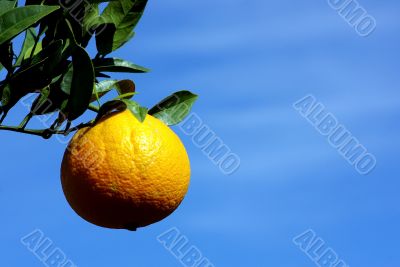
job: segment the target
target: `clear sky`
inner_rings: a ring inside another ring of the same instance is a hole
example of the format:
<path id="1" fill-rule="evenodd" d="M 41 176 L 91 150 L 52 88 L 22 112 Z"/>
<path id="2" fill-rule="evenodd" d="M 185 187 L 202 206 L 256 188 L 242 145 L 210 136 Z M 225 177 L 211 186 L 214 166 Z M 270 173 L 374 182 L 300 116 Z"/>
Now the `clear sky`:
<path id="1" fill-rule="evenodd" d="M 192 177 L 190 190 L 180 208 L 164 221 L 134 232 L 103 229 L 87 223 L 74 213 L 65 200 L 60 185 L 60 164 L 66 144 L 54 138 L 49 141 L 14 133 L 0 132 L 0 215 L 0 266 L 9 267 L 23 266 L 38 267 L 46 265 L 20 242 L 21 238 L 38 229 L 77 266 L 175 267 L 183 265 L 156 237 L 174 227 L 216 267 L 248 266 L 267 267 L 319 266 L 293 242 L 293 238 L 310 229 L 349 266 L 378 267 L 399 267 L 400 209 L 399 133 L 400 99 L 399 2 L 394 0 L 383 1 L 359 0 L 360 4 L 376 19 L 377 29 L 368 37 L 362 37 L 324 0 L 314 1 L 224 0 L 184 1 L 150 1 L 133 41 L 114 54 L 153 69 L 149 74 L 115 76 L 135 79 L 139 93 L 135 99 L 150 107 L 172 91 L 187 89 L 201 95 L 193 110 L 242 161 L 239 170 L 230 176 L 224 175 L 180 128 L 174 128 L 185 144 L 191 159 Z M 376 157 L 377 167 L 367 176 L 360 175 L 292 105 L 310 93 Z M 27 110 L 19 104 L 6 122 L 12 123 L 21 119 Z"/>

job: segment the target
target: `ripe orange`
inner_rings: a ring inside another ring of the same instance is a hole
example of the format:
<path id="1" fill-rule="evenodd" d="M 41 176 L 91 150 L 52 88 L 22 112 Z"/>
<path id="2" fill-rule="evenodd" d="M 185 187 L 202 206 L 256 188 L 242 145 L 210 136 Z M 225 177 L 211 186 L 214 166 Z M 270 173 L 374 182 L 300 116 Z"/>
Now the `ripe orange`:
<path id="1" fill-rule="evenodd" d="M 190 163 L 185 149 L 179 138 L 170 128 L 157 118 L 147 115 L 143 123 L 139 122 L 129 110 L 119 113 L 110 115 L 102 120 L 92 127 L 79 130 L 72 139 L 64 155 L 61 171 L 61 178 L 63 190 L 68 202 L 78 215 L 90 222 L 102 227 L 133 230 L 159 221 L 171 214 L 180 204 L 188 189 L 190 178 Z"/>

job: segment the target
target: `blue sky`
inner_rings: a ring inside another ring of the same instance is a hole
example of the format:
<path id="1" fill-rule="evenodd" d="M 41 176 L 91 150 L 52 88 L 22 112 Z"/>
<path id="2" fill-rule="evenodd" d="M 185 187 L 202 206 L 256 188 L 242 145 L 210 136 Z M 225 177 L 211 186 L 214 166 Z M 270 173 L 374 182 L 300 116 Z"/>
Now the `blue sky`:
<path id="1" fill-rule="evenodd" d="M 179 128 L 174 128 L 185 144 L 191 159 L 192 179 L 188 195 L 178 210 L 164 221 L 135 232 L 108 230 L 91 225 L 77 216 L 68 205 L 61 190 L 59 171 L 65 145 L 55 138 L 49 141 L 14 133 L 0 132 L 1 155 L 0 214 L 0 266 L 45 266 L 19 240 L 38 228 L 78 266 L 108 266 L 173 267 L 182 265 L 156 238 L 174 226 L 216 266 L 292 267 L 317 265 L 293 243 L 292 239 L 310 228 L 350 266 L 378 267 L 399 267 L 400 263 L 398 250 L 400 211 L 398 152 L 400 148 L 398 119 L 400 114 L 400 66 L 398 14 L 400 10 L 398 1 L 381 1 L 363 0 L 358 2 L 378 21 L 376 31 L 367 38 L 361 37 L 324 1 L 255 0 L 187 1 L 166 1 L 150 1 L 134 40 L 114 54 L 153 69 L 151 73 L 142 75 L 117 75 L 118 78 L 131 78 L 136 81 L 138 94 L 135 98 L 147 107 L 176 90 L 188 89 L 201 95 L 193 111 L 242 159 L 240 169 L 231 176 L 225 176 Z M 377 167 L 368 176 L 361 176 L 292 106 L 293 102 L 311 93 L 377 157 Z M 18 121 L 26 112 L 20 104 L 10 115 L 8 123 Z"/>

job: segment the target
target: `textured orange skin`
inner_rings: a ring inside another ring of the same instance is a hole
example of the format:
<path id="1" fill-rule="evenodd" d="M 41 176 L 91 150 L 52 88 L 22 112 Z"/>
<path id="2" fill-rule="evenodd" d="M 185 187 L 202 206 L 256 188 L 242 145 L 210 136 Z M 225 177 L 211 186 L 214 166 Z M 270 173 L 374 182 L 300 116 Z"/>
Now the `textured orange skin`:
<path id="1" fill-rule="evenodd" d="M 166 125 L 158 119 L 148 115 L 143 123 L 139 122 L 129 110 L 108 116 L 93 127 L 79 130 L 72 139 L 64 155 L 61 170 L 61 180 L 64 193 L 69 203 L 76 213 L 86 220 L 96 225 L 109 228 L 134 230 L 161 220 L 171 214 L 179 205 L 187 192 L 190 180 L 190 163 L 185 149 L 178 136 Z"/>

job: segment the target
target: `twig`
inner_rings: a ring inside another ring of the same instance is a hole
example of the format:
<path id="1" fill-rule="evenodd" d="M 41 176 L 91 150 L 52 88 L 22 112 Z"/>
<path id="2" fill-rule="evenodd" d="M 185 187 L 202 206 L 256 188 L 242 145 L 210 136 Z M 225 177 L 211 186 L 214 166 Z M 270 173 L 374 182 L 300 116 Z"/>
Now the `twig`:
<path id="1" fill-rule="evenodd" d="M 0 130 L 10 131 L 15 132 L 23 133 L 32 135 L 41 136 L 43 137 L 43 130 L 38 130 L 24 129 L 19 127 L 9 126 L 0 126 Z"/>
<path id="2" fill-rule="evenodd" d="M 19 126 L 19 128 L 24 129 L 25 129 L 25 128 L 33 116 L 34 114 L 30 112 L 23 120 Z"/>
<path id="3" fill-rule="evenodd" d="M 90 110 L 94 112 L 98 113 L 100 108 L 99 107 L 92 104 L 90 104 L 88 108 Z"/>
<path id="4" fill-rule="evenodd" d="M 20 127 L 10 126 L 0 126 L 0 130 L 16 132 L 21 133 L 38 136 L 42 137 L 46 139 L 50 138 L 51 136 L 55 134 L 62 135 L 66 135 L 70 134 L 70 133 L 83 128 L 92 126 L 94 122 L 95 121 L 91 121 L 87 123 L 82 123 L 74 127 L 67 129 L 63 130 L 49 129 L 36 130 L 32 129 L 25 129 Z"/>

